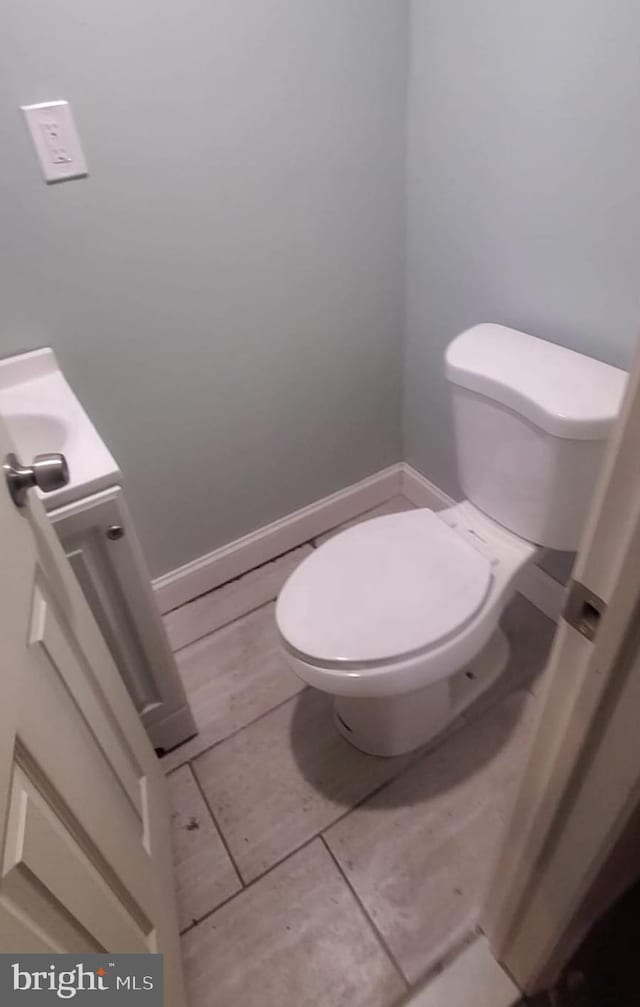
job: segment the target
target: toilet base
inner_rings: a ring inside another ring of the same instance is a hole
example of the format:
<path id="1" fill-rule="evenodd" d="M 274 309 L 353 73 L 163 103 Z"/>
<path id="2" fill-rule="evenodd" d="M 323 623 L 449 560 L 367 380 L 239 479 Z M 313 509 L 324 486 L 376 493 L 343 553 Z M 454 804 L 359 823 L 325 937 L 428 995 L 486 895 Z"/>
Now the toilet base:
<path id="1" fill-rule="evenodd" d="M 498 628 L 485 647 L 472 662 L 453 675 L 439 680 L 421 689 L 395 696 L 375 697 L 352 697 L 336 696 L 334 702 L 334 720 L 341 735 L 357 748 L 369 754 L 388 757 L 404 754 L 420 747 L 438 735 L 500 676 L 506 667 L 509 655 L 508 641 L 502 630 Z"/>

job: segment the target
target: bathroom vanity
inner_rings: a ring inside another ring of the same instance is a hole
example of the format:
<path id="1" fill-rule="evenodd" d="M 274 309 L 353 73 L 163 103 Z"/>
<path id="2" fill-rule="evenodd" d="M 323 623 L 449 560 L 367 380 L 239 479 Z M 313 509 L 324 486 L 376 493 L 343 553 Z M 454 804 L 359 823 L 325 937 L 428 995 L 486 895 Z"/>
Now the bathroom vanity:
<path id="1" fill-rule="evenodd" d="M 0 361 L 0 412 L 8 425 L 20 462 L 29 466 L 36 455 L 45 452 L 63 452 L 71 472 L 67 485 L 46 495 L 37 490 L 155 748 L 167 751 L 196 733 L 196 728 L 155 601 L 145 560 L 127 504 L 121 471 L 61 373 L 52 349 L 43 349 Z"/>

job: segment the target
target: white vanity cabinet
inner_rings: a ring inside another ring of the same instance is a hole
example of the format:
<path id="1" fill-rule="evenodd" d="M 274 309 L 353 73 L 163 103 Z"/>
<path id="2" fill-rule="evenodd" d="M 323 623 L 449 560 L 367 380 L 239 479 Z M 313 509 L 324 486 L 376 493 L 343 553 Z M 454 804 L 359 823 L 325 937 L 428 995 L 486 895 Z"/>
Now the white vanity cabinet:
<path id="1" fill-rule="evenodd" d="M 120 486 L 114 486 L 49 511 L 49 515 L 153 744 L 156 749 L 168 750 L 196 733 L 196 728 L 155 601 L 144 557 Z"/>
<path id="2" fill-rule="evenodd" d="M 62 373 L 52 349 L 47 347 L 0 360 L 0 413 L 5 421 L 21 466 L 29 466 L 43 453 L 64 454 L 67 480 L 52 490 L 35 489 L 50 517 L 155 748 L 167 751 L 196 734 L 196 727 L 153 595 L 148 569 L 125 501 L 120 469 Z"/>

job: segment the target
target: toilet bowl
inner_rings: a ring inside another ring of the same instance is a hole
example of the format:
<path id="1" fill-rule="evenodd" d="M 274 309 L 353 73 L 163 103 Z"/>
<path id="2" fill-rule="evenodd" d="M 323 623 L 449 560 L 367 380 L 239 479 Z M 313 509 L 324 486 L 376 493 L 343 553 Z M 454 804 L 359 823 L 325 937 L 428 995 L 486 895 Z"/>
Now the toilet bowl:
<path id="1" fill-rule="evenodd" d="M 536 547 L 499 527 L 467 501 L 440 512 L 423 509 L 375 518 L 339 534 L 303 561 L 287 582 L 278 599 L 275 615 L 289 666 L 307 683 L 334 696 L 335 727 L 355 746 L 371 754 L 389 756 L 415 749 L 440 732 L 499 676 L 508 660 L 508 644 L 497 623 L 512 594 L 515 577 L 536 554 Z"/>
<path id="2" fill-rule="evenodd" d="M 372 754 L 390 756 L 413 750 L 438 735 L 505 670 L 509 651 L 498 620 L 514 592 L 517 575 L 535 558 L 540 547 L 575 551 L 609 432 L 620 409 L 627 373 L 575 352 L 500 325 L 483 324 L 463 332 L 446 349 L 446 375 L 451 387 L 460 485 L 468 499 L 440 512 L 423 509 L 368 520 L 332 538 L 304 560 L 286 582 L 276 604 L 276 618 L 285 657 L 292 670 L 308 684 L 333 695 L 335 726 L 354 746 Z"/>

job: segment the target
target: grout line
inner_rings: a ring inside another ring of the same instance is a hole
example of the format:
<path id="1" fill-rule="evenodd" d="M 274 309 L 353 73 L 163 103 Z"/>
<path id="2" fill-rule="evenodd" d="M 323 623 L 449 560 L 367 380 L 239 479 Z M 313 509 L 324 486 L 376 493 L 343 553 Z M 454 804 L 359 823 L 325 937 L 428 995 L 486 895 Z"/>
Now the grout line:
<path id="1" fill-rule="evenodd" d="M 190 764 L 219 746 L 260 721 L 273 712 L 274 712 L 306 691 L 310 687 L 305 685 L 299 690 L 258 715 L 253 719 L 242 725 L 223 737 L 219 739 L 195 754 L 190 756 L 186 756 L 184 761 L 178 764 L 170 770 L 165 770 L 165 776 L 171 775 L 178 769 Z M 159 760 L 162 765 L 162 759 L 164 756 Z M 190 743 L 186 740 L 185 745 Z"/>
<path id="2" fill-rule="evenodd" d="M 207 810 L 220 837 L 223 846 L 235 871 L 242 888 L 246 887 L 244 881 L 226 840 L 222 830 L 210 805 L 209 801 L 193 766 L 189 763 L 189 769 Z"/>
<path id="3" fill-rule="evenodd" d="M 232 894 L 181 932 L 181 936 L 191 931 L 211 917 L 228 903 L 250 889 L 264 878 L 317 839 L 321 841 L 336 864 L 383 948 L 400 974 L 402 980 L 410 991 L 424 983 L 427 978 L 433 977 L 450 957 L 454 957 L 473 939 L 471 934 L 465 936 L 421 977 L 416 984 L 410 984 L 374 924 L 330 848 L 324 834 L 361 806 L 373 798 L 432 753 L 439 744 L 455 734 L 467 724 L 461 719 L 457 726 L 435 744 L 421 752 L 417 752 L 415 757 L 385 781 L 366 794 L 358 801 L 344 810 L 337 818 L 323 826 L 321 830 L 313 834 L 273 863 L 265 870 L 250 880 L 246 881 L 231 852 L 223 832 L 210 806 L 191 761 L 185 763 L 171 770 L 171 774 L 185 765 L 189 766 L 196 783 L 242 886 L 240 890 Z M 213 745 L 209 751 L 268 715 L 273 710 L 268 710 L 254 720 Z M 272 709 L 277 709 L 296 697 L 291 697 Z M 204 751 L 193 757 L 193 761 L 205 753 Z"/>
<path id="4" fill-rule="evenodd" d="M 277 599 L 279 591 L 275 595 L 271 595 L 265 600 L 254 606 L 247 609 L 200 635 L 195 637 L 187 642 L 172 650 L 174 656 L 193 644 L 213 635 L 219 631 L 230 626 L 244 618 L 274 603 Z M 191 602 L 215 593 L 227 584 L 225 584 L 193 599 L 184 605 L 192 604 Z M 295 549 L 303 548 L 308 545 L 313 551 L 317 548 L 311 539 Z M 243 577 L 261 568 L 257 567 L 240 576 Z M 238 577 L 236 580 L 242 579 Z M 178 611 L 176 609 L 171 611 Z"/>
<path id="5" fill-rule="evenodd" d="M 303 840 L 299 845 L 294 847 L 263 871 L 250 880 L 246 880 L 231 854 L 221 828 L 218 824 L 201 787 L 194 768 L 189 761 L 185 765 L 189 765 L 201 791 L 207 808 L 223 840 L 224 845 L 237 872 L 243 888 L 226 899 L 213 909 L 203 915 L 183 932 L 186 933 L 210 917 L 223 906 L 252 887 L 277 868 L 283 864 L 317 839 L 321 840 L 324 844 L 323 832 L 334 826 L 367 801 L 376 795 L 405 772 L 414 767 L 424 755 L 429 754 L 429 750 L 418 755 L 395 774 L 366 794 L 354 804 L 348 807 L 335 819 L 323 825 L 321 829 Z M 262 719 L 271 711 L 267 711 L 259 716 L 254 723 Z M 225 738 L 211 747 L 217 747 L 229 738 Z M 238 729 L 234 734 L 238 734 L 251 724 Z M 286 700 L 273 709 L 278 708 L 290 700 Z M 170 772 L 173 774 L 180 766 Z"/>
<path id="6" fill-rule="evenodd" d="M 459 728 L 474 721 L 485 714 L 497 704 L 518 691 L 525 691 L 537 699 L 541 697 L 533 692 L 533 687 L 540 683 L 546 670 L 547 661 L 544 667 L 536 674 L 532 676 L 525 682 L 517 683 L 507 692 L 503 696 L 497 697 L 485 708 L 474 715 L 471 708 L 472 717 L 465 711 L 459 715 L 461 722 L 454 730 L 446 729 L 446 733 L 443 736 L 436 739 L 438 745 Z M 203 749 L 195 755 L 186 757 L 184 762 L 179 763 L 164 775 L 169 775 L 179 768 L 205 754 L 259 721 L 269 714 L 304 692 L 309 687 L 305 686 L 298 692 L 293 694 L 275 705 L 264 711 L 256 717 Z M 389 782 L 398 777 L 392 776 L 389 780 L 373 791 L 367 797 L 376 793 Z M 267 602 L 252 611 L 257 611 L 261 608 L 266 607 L 271 603 Z M 243 617 L 240 616 L 225 625 L 229 625 Z M 427 748 L 422 754 L 426 754 L 431 749 Z M 419 754 L 416 758 L 416 761 L 423 756 Z M 352 807 L 356 807 L 362 802 L 359 802 Z M 206 635 L 213 635 L 217 630 L 212 633 Z M 159 761 L 162 763 L 163 756 Z M 172 753 L 166 753 L 167 756 Z M 185 745 L 190 742 L 186 741 Z"/>
<path id="7" fill-rule="evenodd" d="M 384 781 L 365 794 L 353 804 L 347 807 L 335 818 L 325 824 L 309 838 L 304 840 L 250 881 L 245 881 L 241 871 L 229 853 L 244 886 L 249 887 L 315 839 L 322 837 L 322 833 L 340 822 L 368 801 L 379 794 L 404 774 L 417 765 L 447 738 L 454 734 L 466 724 L 462 722 L 431 747 L 428 742 L 424 751 L 417 750 L 406 763 Z M 260 721 L 273 712 L 299 696 L 310 687 L 307 687 L 263 713 L 250 722 L 196 755 L 170 770 L 166 775 L 170 776 L 185 765 L 189 765 L 193 774 L 197 779 L 195 768 L 192 764 L 198 759 Z M 221 829 L 205 797 L 205 801 L 218 830 L 222 833 Z"/>
<path id="8" fill-rule="evenodd" d="M 344 525 L 350 526 L 360 518 L 364 518 L 373 511 L 384 505 L 385 501 L 360 513 L 354 518 L 330 528 L 316 536 L 285 552 L 221 584 L 210 590 L 197 595 L 178 606 L 162 614 L 162 618 L 183 608 L 198 600 L 216 592 L 230 584 L 238 582 L 247 575 L 261 569 L 282 558 L 307 546 L 315 550 L 319 549 L 318 540 L 329 533 L 338 533 L 340 528 Z M 260 604 L 221 624 L 215 628 L 191 640 L 172 651 L 175 655 L 192 644 L 200 641 L 208 636 L 269 604 L 277 599 L 277 594 Z"/>
<path id="9" fill-rule="evenodd" d="M 312 540 L 310 539 L 267 560 L 263 563 L 249 569 L 228 580 L 221 583 L 210 589 L 192 597 L 188 600 L 160 614 L 162 618 L 187 606 L 193 602 L 235 582 L 239 581 L 245 576 L 250 573 L 263 568 L 292 553 L 302 548 L 306 545 L 312 545 Z"/>
<path id="10" fill-rule="evenodd" d="M 315 541 L 322 536 L 339 528 L 343 525 L 347 524 L 385 504 L 390 500 L 396 497 L 403 497 L 415 507 L 417 506 L 403 490 L 401 483 L 399 489 L 386 497 L 378 503 L 360 512 L 352 518 L 330 527 L 293 547 L 282 552 L 238 575 L 220 583 L 215 587 L 194 596 L 188 600 L 161 613 L 161 615 L 165 616 L 182 608 L 194 601 L 209 594 L 218 589 L 239 580 L 248 573 L 266 566 L 306 545 L 316 548 Z"/>
<path id="11" fill-rule="evenodd" d="M 291 850 L 249 881 L 245 881 L 241 871 L 227 846 L 226 840 L 204 794 L 192 763 L 215 748 L 239 734 L 306 691 L 306 687 L 302 691 L 283 701 L 206 749 L 172 769 L 167 775 L 168 777 L 184 766 L 189 766 L 203 796 L 207 807 L 216 826 L 222 837 L 225 846 L 244 888 L 250 887 L 267 874 L 302 849 L 316 838 L 323 838 L 323 833 L 339 823 L 360 807 L 397 781 L 402 775 L 415 767 L 443 743 L 447 741 L 470 723 L 462 714 L 458 723 L 432 744 L 428 743 L 424 751 L 415 751 L 415 757 L 411 759 L 383 782 L 368 792 L 334 819 L 322 826 L 320 830 Z M 526 692 L 522 687 L 517 687 L 501 698 L 500 703 L 519 691 Z M 484 717 L 499 701 L 497 700 L 486 709 L 480 712 L 477 719 Z M 207 918 L 214 909 L 201 919 Z"/>
<path id="12" fill-rule="evenodd" d="M 275 862 L 249 882 L 245 882 L 247 887 L 268 873 L 276 866 L 282 863 L 290 856 L 297 852 L 314 839 L 320 837 L 324 831 L 340 822 L 355 810 L 379 793 L 396 780 L 404 773 L 418 764 L 422 758 L 431 753 L 432 748 L 428 747 L 424 752 L 419 750 L 414 753 L 415 757 L 411 759 L 385 780 L 369 791 L 353 804 L 347 807 L 335 818 L 323 825 L 318 831 Z M 260 721 L 273 712 L 299 696 L 309 688 L 308 686 L 299 692 L 278 704 L 270 710 L 264 712 L 249 723 L 239 728 L 230 735 L 216 742 L 212 746 L 171 770 L 167 775 L 171 775 L 179 769 L 191 764 L 212 750 Z M 192 766 L 192 772 L 196 775 L 195 770 Z M 238 872 L 242 878 L 241 872 L 238 868 Z"/>
<path id="13" fill-rule="evenodd" d="M 298 845 L 277 860 L 271 865 L 259 874 L 246 883 L 247 888 L 251 887 L 275 869 L 283 864 L 289 859 L 298 853 L 317 839 L 321 838 L 321 832 L 317 831 L 312 836 L 306 838 Z"/>
<path id="14" fill-rule="evenodd" d="M 387 944 L 384 938 L 366 909 L 364 904 L 353 885 L 347 876 L 337 858 L 331 849 L 324 835 L 320 834 L 320 839 L 324 847 L 347 886 L 353 896 L 363 915 L 379 944 L 388 957 L 398 973 L 408 990 L 411 987 L 409 981 L 403 972 L 395 956 Z"/>
<path id="15" fill-rule="evenodd" d="M 336 532 L 344 525 L 351 525 L 353 521 L 357 522 L 359 518 L 364 517 L 380 507 L 385 505 L 388 501 L 397 496 L 404 497 L 409 503 L 413 503 L 403 492 L 400 491 L 380 503 L 359 513 L 353 518 L 333 526 L 292 548 L 285 551 L 257 566 L 245 571 L 237 576 L 221 583 L 214 588 L 197 595 L 167 611 L 162 613 L 162 618 L 187 606 L 193 602 L 235 582 L 239 581 L 245 576 L 250 573 L 263 568 L 276 561 L 308 545 L 315 550 L 319 547 L 317 543 L 319 539 L 330 533 Z"/>
<path id="16" fill-rule="evenodd" d="M 248 609 L 215 627 L 185 643 L 174 649 L 172 647 L 172 653 L 176 655 L 188 647 L 229 626 L 273 603 L 277 600 L 279 592 L 257 605 Z M 262 567 L 255 567 L 236 578 L 209 591 L 197 596 L 170 612 L 174 612 L 210 594 L 214 594 L 223 587 L 240 580 L 245 576 Z M 294 552 L 308 545 L 314 551 L 317 549 L 314 540 L 309 540 L 289 552 Z M 162 614 L 161 618 L 164 619 L 169 613 Z M 284 552 L 280 558 L 289 554 Z"/>
<path id="17" fill-rule="evenodd" d="M 277 594 L 248 609 L 207 631 L 199 636 L 195 637 L 187 643 L 181 645 L 171 652 L 175 656 L 194 644 L 201 641 L 238 622 L 248 616 L 254 614 L 262 609 L 267 607 L 275 602 L 277 598 Z"/>
<path id="18" fill-rule="evenodd" d="M 426 972 L 415 985 L 409 982 L 330 847 L 324 833 L 374 797 L 415 766 L 432 751 L 432 745 L 417 753 L 403 767 L 348 808 L 333 821 L 323 826 L 321 831 L 315 833 L 249 881 L 245 880 L 206 796 L 196 772 L 195 761 L 294 699 L 305 691 L 305 687 L 194 755 L 186 758 L 184 762 L 173 767 L 166 775 L 171 775 L 187 765 L 235 872 L 241 888 L 179 932 L 181 937 L 195 929 L 236 898 L 249 889 L 317 839 L 322 843 L 351 892 L 376 939 L 398 973 L 409 994 L 429 977 L 434 976 L 472 940 L 477 936 L 477 931 L 467 935 Z M 258 605 L 245 611 L 177 649 L 176 653 L 255 612 L 270 605 L 276 599 L 272 597 Z M 175 611 L 208 594 L 213 594 L 226 584 L 222 584 L 170 611 Z M 447 733 L 446 737 L 438 739 L 438 743 L 468 724 L 467 717 L 461 717 L 457 727 Z M 316 550 L 317 542 L 315 538 L 280 555 L 286 555 L 306 545 Z M 530 684 L 518 686 L 523 691 L 530 692 Z M 241 580 L 245 573 L 225 583 L 230 583 Z M 268 565 L 279 557 L 275 557 L 255 569 Z M 494 704 L 479 714 L 487 714 Z M 509 693 L 518 691 L 515 687 Z"/>
<path id="19" fill-rule="evenodd" d="M 410 987 L 410 992 L 414 994 L 423 990 L 444 971 L 451 966 L 456 959 L 468 948 L 477 942 L 482 932 L 477 924 L 470 924 L 471 928 L 455 941 L 448 950 L 444 951 L 441 957 L 431 964 Z"/>
<path id="20" fill-rule="evenodd" d="M 429 742 L 421 749 L 417 749 L 412 753 L 408 753 L 410 757 L 405 764 L 380 784 L 367 793 L 351 806 L 347 808 L 335 819 L 323 826 L 317 835 L 322 837 L 324 833 L 334 826 L 341 822 L 353 812 L 362 806 L 371 799 L 377 796 L 388 787 L 402 777 L 406 773 L 415 768 L 423 760 L 466 725 L 460 717 L 460 721 L 456 726 L 434 739 L 433 743 Z"/>
<path id="21" fill-rule="evenodd" d="M 431 742 L 427 742 L 423 752 L 419 748 L 412 753 L 415 757 L 408 761 L 407 765 L 394 774 L 339 816 L 331 825 L 340 820 L 365 801 L 376 794 L 399 776 L 407 769 L 413 766 L 461 728 L 481 718 L 497 705 L 519 691 L 526 692 L 537 698 L 536 694 L 531 691 L 531 686 L 539 681 L 540 674 L 528 685 L 523 683 L 517 684 L 502 696 L 497 698 L 486 707 L 470 718 L 466 712 L 460 713 L 456 719 L 460 721 L 456 727 L 456 720 Z M 259 714 L 254 718 L 195 754 L 185 757 L 184 761 L 165 771 L 165 776 L 170 776 L 179 769 L 193 762 L 260 721 L 312 687 L 305 685 L 300 690 Z M 176 750 L 174 749 L 159 758 L 161 766 L 163 759 Z M 186 746 L 193 738 L 183 742 Z"/>
<path id="22" fill-rule="evenodd" d="M 221 908 L 251 889 L 260 881 L 287 861 L 319 838 L 319 834 L 314 834 L 311 838 L 307 838 L 304 842 L 277 861 L 262 873 L 258 875 L 250 881 L 244 882 L 239 871 L 238 872 L 243 885 L 241 890 L 228 897 L 213 909 L 204 914 L 196 922 L 180 933 L 182 934 L 194 929 L 202 923 L 213 916 Z"/>
<path id="23" fill-rule="evenodd" d="M 247 889 L 243 885 L 239 890 L 228 896 L 212 909 L 204 913 L 180 932 L 181 938 L 199 927 L 201 923 L 205 922 L 213 916 L 218 911 L 244 893 Z"/>
<path id="24" fill-rule="evenodd" d="M 361 512 L 353 518 L 327 529 L 317 535 L 308 542 L 318 549 L 318 540 L 330 534 L 333 538 L 333 533 L 338 533 L 341 528 L 347 530 L 361 522 L 361 519 L 370 520 L 367 516 L 385 505 L 397 497 L 402 497 L 416 509 L 416 506 L 401 490 L 381 502 Z M 403 513 L 401 510 L 396 513 Z"/>
<path id="25" fill-rule="evenodd" d="M 249 888 L 287 860 L 299 852 L 316 839 L 323 839 L 323 833 L 338 823 L 371 798 L 377 795 L 387 786 L 396 780 L 406 771 L 414 767 L 427 752 L 423 752 L 392 776 L 366 794 L 354 804 L 348 807 L 336 818 L 325 824 L 311 836 L 306 838 L 297 846 L 293 848 L 260 873 L 248 881 L 244 880 L 241 870 L 237 869 L 245 888 Z"/>
<path id="26" fill-rule="evenodd" d="M 417 765 L 423 755 L 429 754 L 425 752 L 414 760 L 410 761 L 404 766 L 382 783 L 366 794 L 350 807 L 346 809 L 335 819 L 323 826 L 317 835 L 322 836 L 324 832 L 341 822 L 353 812 L 359 808 L 372 798 L 377 796 L 388 786 L 399 779 L 403 774 Z"/>

